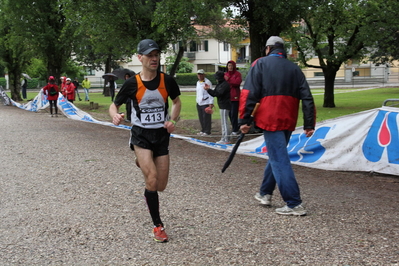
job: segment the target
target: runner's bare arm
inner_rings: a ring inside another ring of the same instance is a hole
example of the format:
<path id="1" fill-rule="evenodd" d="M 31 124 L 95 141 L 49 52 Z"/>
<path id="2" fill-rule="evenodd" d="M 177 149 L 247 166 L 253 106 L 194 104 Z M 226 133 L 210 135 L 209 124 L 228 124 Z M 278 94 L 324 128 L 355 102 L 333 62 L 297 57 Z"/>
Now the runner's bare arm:
<path id="1" fill-rule="evenodd" d="M 120 114 L 119 111 L 119 107 L 121 106 L 117 106 L 113 103 L 112 103 L 109 108 L 109 112 L 111 119 L 112 117 L 112 122 L 114 125 L 118 125 L 122 122 L 124 118 L 124 114 Z"/>
<path id="2" fill-rule="evenodd" d="M 175 124 L 178 120 L 180 115 L 181 107 L 181 102 L 179 97 L 177 97 L 172 101 L 173 105 L 172 103 L 171 119 L 169 121 L 165 121 L 164 127 L 168 130 L 168 133 L 172 133 L 173 132 L 175 128 Z"/>

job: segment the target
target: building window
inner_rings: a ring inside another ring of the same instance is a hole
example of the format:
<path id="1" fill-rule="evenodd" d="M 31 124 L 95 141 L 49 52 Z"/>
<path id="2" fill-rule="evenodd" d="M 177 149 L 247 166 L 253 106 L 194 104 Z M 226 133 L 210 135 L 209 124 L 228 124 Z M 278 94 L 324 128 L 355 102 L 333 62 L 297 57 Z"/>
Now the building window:
<path id="1" fill-rule="evenodd" d="M 195 41 L 191 41 L 190 44 L 190 51 L 192 52 L 196 51 L 194 52 L 198 51 L 197 43 Z"/>
<path id="2" fill-rule="evenodd" d="M 223 51 L 229 51 L 229 44 L 227 42 L 223 42 Z"/>
<path id="3" fill-rule="evenodd" d="M 208 44 L 208 40 L 203 40 L 205 41 L 201 41 L 198 45 L 198 50 L 196 51 L 201 51 L 208 52 L 209 48 Z"/>
<path id="4" fill-rule="evenodd" d="M 197 67 L 199 69 L 204 69 L 205 72 L 215 73 L 215 65 L 211 64 L 198 64 Z"/>
<path id="5" fill-rule="evenodd" d="M 86 69 L 85 67 L 86 75 L 93 76 L 95 75 L 95 70 L 94 70 L 90 67 L 86 67 Z"/>

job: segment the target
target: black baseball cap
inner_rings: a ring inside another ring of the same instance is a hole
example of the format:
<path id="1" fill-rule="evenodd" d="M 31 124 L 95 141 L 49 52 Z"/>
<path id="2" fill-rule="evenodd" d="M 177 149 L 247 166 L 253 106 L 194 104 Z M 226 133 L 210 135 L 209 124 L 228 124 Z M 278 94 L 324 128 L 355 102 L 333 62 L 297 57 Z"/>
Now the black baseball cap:
<path id="1" fill-rule="evenodd" d="M 150 39 L 145 39 L 139 42 L 137 49 L 139 55 L 140 54 L 146 55 L 150 53 L 155 50 L 159 50 L 160 52 L 160 49 L 157 43 L 154 41 Z"/>

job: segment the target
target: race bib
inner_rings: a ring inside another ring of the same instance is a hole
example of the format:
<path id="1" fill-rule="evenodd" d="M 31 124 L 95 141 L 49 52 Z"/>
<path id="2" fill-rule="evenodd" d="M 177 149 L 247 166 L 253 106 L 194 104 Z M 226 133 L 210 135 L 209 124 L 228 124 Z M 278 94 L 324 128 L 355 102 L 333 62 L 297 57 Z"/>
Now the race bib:
<path id="1" fill-rule="evenodd" d="M 141 123 L 144 125 L 161 123 L 165 121 L 165 114 L 164 107 L 158 107 L 156 108 L 147 108 L 141 109 L 141 116 L 140 114 Z"/>

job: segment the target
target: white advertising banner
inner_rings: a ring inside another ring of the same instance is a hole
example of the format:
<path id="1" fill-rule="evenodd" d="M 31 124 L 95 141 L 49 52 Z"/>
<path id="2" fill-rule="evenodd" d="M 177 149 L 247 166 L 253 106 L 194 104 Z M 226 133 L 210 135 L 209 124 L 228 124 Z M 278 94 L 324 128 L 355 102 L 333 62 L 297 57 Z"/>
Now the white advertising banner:
<path id="1" fill-rule="evenodd" d="M 119 128 L 128 129 L 130 130 L 131 127 L 124 125 L 115 126 L 111 122 L 107 122 L 101 121 L 95 119 L 89 114 L 83 111 L 78 108 L 72 103 L 68 101 L 60 92 L 59 95 L 57 105 L 60 111 L 67 117 L 71 119 L 87 122 L 95 123 Z M 30 111 L 36 112 L 49 106 L 49 102 L 46 95 L 40 90 L 39 94 L 31 101 L 25 104 L 21 104 L 16 102 L 11 99 L 9 99 L 12 105 L 25 110 Z M 0 92 L 2 92 L 2 88 L 0 88 Z"/>
<path id="2" fill-rule="evenodd" d="M 298 127 L 293 133 L 287 148 L 292 163 L 304 166 L 328 170 L 376 172 L 395 175 L 399 175 L 399 155 L 398 116 L 399 108 L 389 107 L 383 107 L 374 109 L 321 122 L 317 124 L 315 132 L 312 137 L 308 138 L 304 135 L 302 127 Z M 236 153 L 259 157 L 267 159 L 267 151 L 263 136 L 251 140 L 242 142 Z M 231 151 L 234 145 L 221 145 L 192 138 L 179 137 L 194 143 L 218 149 L 223 149 L 227 151 Z"/>
<path id="3" fill-rule="evenodd" d="M 317 123 L 314 135 L 308 139 L 304 134 L 302 127 L 298 127 L 293 133 L 287 148 L 293 164 L 328 170 L 376 172 L 386 174 L 399 175 L 399 136 L 398 132 L 399 118 L 399 108 L 391 107 L 382 107 Z M 63 114 L 69 118 L 76 120 L 95 123 L 130 130 L 129 126 L 122 125 L 116 126 L 111 123 L 97 120 L 68 101 L 60 94 L 58 100 L 58 105 Z M 242 142 L 236 153 L 268 159 L 263 135 L 251 140 Z M 45 108 L 49 105 L 47 98 L 41 91 L 33 100 L 24 105 L 15 102 L 8 98 L 0 86 L 0 93 L 5 103 L 9 100 L 11 104 L 19 108 L 35 112 Z M 180 135 L 172 134 L 172 137 L 183 139 L 192 143 L 230 152 L 235 144 L 218 144 Z"/>

